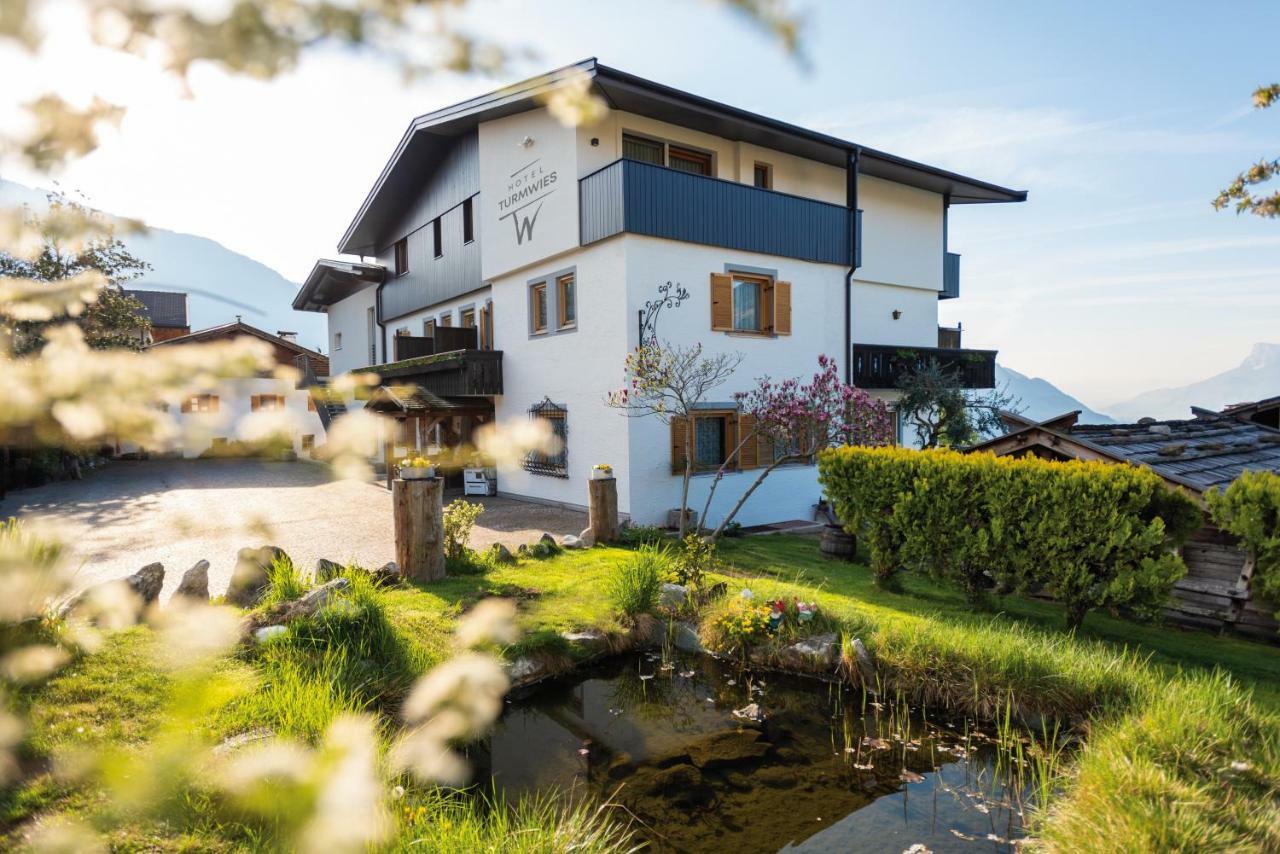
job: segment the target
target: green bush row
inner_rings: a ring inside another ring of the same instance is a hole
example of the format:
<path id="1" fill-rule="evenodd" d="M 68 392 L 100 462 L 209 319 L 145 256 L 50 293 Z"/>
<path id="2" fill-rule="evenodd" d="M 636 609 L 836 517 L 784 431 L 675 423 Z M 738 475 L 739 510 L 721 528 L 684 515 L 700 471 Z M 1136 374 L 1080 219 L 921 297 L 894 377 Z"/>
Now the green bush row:
<path id="1" fill-rule="evenodd" d="M 865 538 L 877 578 L 889 584 L 898 568 L 915 568 L 961 588 L 977 604 L 993 586 L 998 593 L 1044 587 L 1066 605 L 1068 626 L 1077 627 L 1092 607 L 1123 608 L 1144 619 L 1157 616 L 1185 567 L 1173 549 L 1204 521 L 1196 504 L 1187 495 L 1170 491 L 1159 476 L 1145 468 L 1096 462 L 1054 462 L 939 450 L 845 447 L 824 452 L 819 461 L 820 478 L 826 493 L 850 531 Z"/>

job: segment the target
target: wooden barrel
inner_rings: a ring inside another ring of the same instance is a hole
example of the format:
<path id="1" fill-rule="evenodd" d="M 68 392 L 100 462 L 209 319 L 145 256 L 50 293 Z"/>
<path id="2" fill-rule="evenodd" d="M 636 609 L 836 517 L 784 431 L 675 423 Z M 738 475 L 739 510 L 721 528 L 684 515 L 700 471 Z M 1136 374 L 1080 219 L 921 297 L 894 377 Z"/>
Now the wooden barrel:
<path id="1" fill-rule="evenodd" d="M 850 561 L 854 560 L 856 549 L 856 538 L 837 525 L 827 525 L 824 529 L 820 539 L 820 549 L 823 554 L 833 558 Z"/>

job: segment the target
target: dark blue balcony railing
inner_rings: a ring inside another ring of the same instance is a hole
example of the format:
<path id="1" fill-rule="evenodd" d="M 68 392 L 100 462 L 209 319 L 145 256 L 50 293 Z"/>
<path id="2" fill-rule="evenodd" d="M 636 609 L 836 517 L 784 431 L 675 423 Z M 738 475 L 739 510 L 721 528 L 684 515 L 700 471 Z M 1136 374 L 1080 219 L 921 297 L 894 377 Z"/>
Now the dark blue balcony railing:
<path id="1" fill-rule="evenodd" d="M 853 241 L 847 207 L 690 173 L 623 158 L 580 180 L 580 241 L 583 246 L 624 232 L 847 266 Z M 856 222 L 861 225 L 861 211 Z"/>
<path id="2" fill-rule="evenodd" d="M 994 388 L 996 351 L 949 348 L 940 348 L 861 344 L 856 342 L 852 348 L 853 370 L 853 384 L 864 389 L 880 390 L 897 388 L 902 375 L 932 361 L 945 371 L 955 374 L 963 388 L 972 389 Z"/>

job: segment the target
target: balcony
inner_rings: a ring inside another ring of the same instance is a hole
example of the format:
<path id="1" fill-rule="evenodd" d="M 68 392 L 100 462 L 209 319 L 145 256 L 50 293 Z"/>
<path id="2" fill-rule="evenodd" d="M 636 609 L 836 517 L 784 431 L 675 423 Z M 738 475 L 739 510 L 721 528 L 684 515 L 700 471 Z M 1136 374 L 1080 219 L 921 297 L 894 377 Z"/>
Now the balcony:
<path id="1" fill-rule="evenodd" d="M 585 246 L 624 232 L 824 263 L 849 266 L 852 240 L 849 211 L 842 206 L 759 188 L 737 182 L 691 174 L 634 160 L 620 159 L 580 180 L 580 243 Z"/>
<path id="2" fill-rule="evenodd" d="M 870 390 L 884 390 L 897 388 L 899 378 L 908 371 L 931 360 L 935 360 L 943 369 L 957 373 L 963 388 L 970 389 L 995 388 L 995 362 L 997 351 L 945 348 L 913 347 L 889 345 L 871 345 L 854 343 L 852 351 L 853 373 L 853 385 Z"/>
<path id="3" fill-rule="evenodd" d="M 959 298 L 960 265 L 960 254 L 944 251 L 943 287 L 939 294 L 939 300 Z"/>
<path id="4" fill-rule="evenodd" d="M 378 375 L 382 384 L 412 384 L 441 397 L 457 397 L 498 395 L 503 394 L 502 351 L 476 349 L 476 329 L 437 328 L 435 337 L 394 336 L 395 361 L 363 369 Z M 436 347 L 447 348 L 437 352 Z"/>
<path id="5" fill-rule="evenodd" d="M 962 345 L 962 325 L 958 323 L 956 327 L 938 327 L 938 338 L 937 347 L 941 349 L 961 349 Z"/>

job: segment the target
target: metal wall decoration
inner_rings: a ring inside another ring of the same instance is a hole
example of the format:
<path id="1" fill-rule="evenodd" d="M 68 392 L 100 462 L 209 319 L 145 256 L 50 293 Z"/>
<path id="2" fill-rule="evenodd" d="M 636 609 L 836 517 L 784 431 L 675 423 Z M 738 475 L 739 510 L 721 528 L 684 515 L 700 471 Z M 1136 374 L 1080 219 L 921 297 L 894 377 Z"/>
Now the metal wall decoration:
<path id="1" fill-rule="evenodd" d="M 658 286 L 659 297 L 655 300 L 649 300 L 639 312 L 639 340 L 641 344 L 653 344 L 657 342 L 657 321 L 663 308 L 678 308 L 689 296 L 689 292 L 680 284 L 669 281 L 664 284 Z"/>
<path id="2" fill-rule="evenodd" d="M 547 397 L 543 401 L 530 407 L 528 411 L 530 417 L 536 419 L 540 418 L 548 421 L 553 435 L 558 441 L 559 447 L 556 452 L 550 454 L 532 450 L 526 457 L 523 466 L 525 470 L 535 474 L 568 478 L 567 461 L 567 408 L 554 403 Z"/>

